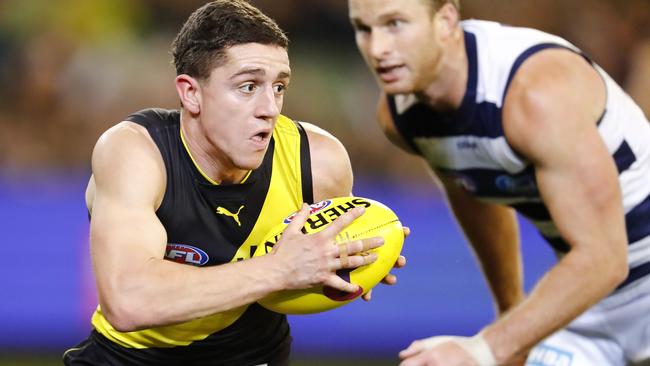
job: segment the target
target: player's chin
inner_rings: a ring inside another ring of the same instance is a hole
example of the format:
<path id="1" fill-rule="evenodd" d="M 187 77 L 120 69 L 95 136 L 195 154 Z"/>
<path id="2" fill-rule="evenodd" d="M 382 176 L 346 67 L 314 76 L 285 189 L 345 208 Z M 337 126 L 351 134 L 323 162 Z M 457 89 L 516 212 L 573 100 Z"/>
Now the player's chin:
<path id="1" fill-rule="evenodd" d="M 263 161 L 266 151 L 266 150 L 252 152 L 241 158 L 237 162 L 237 167 L 243 170 L 254 170 L 260 167 Z"/>
<path id="2" fill-rule="evenodd" d="M 413 92 L 413 87 L 409 83 L 402 81 L 398 81 L 390 83 L 381 82 L 380 85 L 384 93 L 389 95 L 404 94 L 408 94 Z"/>

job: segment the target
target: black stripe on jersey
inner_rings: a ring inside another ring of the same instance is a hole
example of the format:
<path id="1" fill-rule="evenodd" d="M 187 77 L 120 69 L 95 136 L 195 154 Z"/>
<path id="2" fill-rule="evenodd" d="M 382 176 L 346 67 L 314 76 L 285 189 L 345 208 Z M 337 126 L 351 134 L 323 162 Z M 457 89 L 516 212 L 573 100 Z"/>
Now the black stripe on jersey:
<path id="1" fill-rule="evenodd" d="M 650 194 L 645 199 L 628 212 L 625 216 L 626 229 L 629 243 L 632 244 L 650 235 Z"/>
<path id="2" fill-rule="evenodd" d="M 300 135 L 300 155 L 301 173 L 302 195 L 303 202 L 310 204 L 314 203 L 313 192 L 313 186 L 311 170 L 311 161 L 310 154 L 308 137 L 304 128 L 297 120 L 295 123 Z"/>
<path id="3" fill-rule="evenodd" d="M 636 157 L 634 153 L 631 149 L 627 142 L 624 140 L 616 151 L 613 155 L 613 159 L 615 160 L 616 166 L 619 174 L 627 169 L 636 161 Z"/>

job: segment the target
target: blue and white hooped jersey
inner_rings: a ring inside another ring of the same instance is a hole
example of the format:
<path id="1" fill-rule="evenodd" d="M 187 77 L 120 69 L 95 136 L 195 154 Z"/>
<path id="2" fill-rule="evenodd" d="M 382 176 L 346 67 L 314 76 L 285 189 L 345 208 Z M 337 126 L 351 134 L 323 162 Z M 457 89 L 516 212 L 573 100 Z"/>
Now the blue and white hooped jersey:
<path id="1" fill-rule="evenodd" d="M 582 54 L 577 48 L 562 38 L 532 29 L 512 27 L 489 21 L 468 20 L 462 22 L 469 68 L 466 93 L 459 109 L 449 113 L 436 112 L 417 101 L 414 95 L 388 96 L 388 102 L 396 128 L 408 144 L 428 161 L 429 165 L 438 172 L 452 177 L 460 185 L 481 200 L 509 205 L 531 221 L 554 249 L 559 252 L 567 252 L 570 248 L 561 237 L 538 193 L 533 166 L 512 150 L 504 135 L 502 120 L 502 105 L 510 82 L 517 70 L 526 59 L 537 52 L 549 48 L 566 48 Z M 630 273 L 622 287 L 650 273 L 650 124 L 641 110 L 623 90 L 601 69 L 593 64 L 606 82 L 607 95 L 606 110 L 598 124 L 598 129 L 617 166 L 622 190 L 626 227 L 629 241 L 628 258 Z"/>

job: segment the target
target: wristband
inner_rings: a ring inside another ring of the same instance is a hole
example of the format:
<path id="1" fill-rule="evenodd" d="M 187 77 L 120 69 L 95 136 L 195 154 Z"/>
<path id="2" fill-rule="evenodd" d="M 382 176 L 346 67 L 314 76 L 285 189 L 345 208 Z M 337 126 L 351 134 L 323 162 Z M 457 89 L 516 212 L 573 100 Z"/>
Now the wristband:
<path id="1" fill-rule="evenodd" d="M 457 338 L 453 340 L 458 344 L 477 361 L 479 366 L 497 366 L 497 363 L 493 353 L 489 345 L 481 333 L 469 338 Z"/>
<path id="2" fill-rule="evenodd" d="M 424 348 L 428 349 L 433 348 L 442 343 L 449 342 L 454 342 L 462 348 L 476 361 L 479 366 L 497 366 L 497 363 L 493 353 L 489 345 L 481 333 L 480 333 L 472 337 L 438 336 L 432 337 L 422 340 Z"/>

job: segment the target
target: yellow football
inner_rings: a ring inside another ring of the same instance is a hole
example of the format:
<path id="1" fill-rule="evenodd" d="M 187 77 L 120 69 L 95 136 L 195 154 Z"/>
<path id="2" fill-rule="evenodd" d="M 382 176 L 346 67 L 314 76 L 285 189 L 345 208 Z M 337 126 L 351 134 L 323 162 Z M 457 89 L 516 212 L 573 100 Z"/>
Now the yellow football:
<path id="1" fill-rule="evenodd" d="M 382 236 L 385 244 L 377 248 L 369 250 L 368 253 L 376 253 L 378 258 L 374 263 L 353 269 L 344 269 L 336 272 L 340 277 L 349 282 L 359 285 L 360 289 L 355 293 L 344 292 L 328 287 L 320 286 L 302 290 L 287 290 L 274 293 L 258 301 L 261 305 L 270 310 L 286 314 L 304 314 L 315 313 L 333 309 L 348 303 L 366 293 L 381 281 L 390 271 L 400 254 L 404 239 L 404 235 L 401 223 L 395 213 L 389 208 L 381 203 L 371 199 L 360 197 L 339 197 L 322 201 L 311 205 L 311 212 L 302 231 L 307 234 L 315 233 L 324 229 L 335 220 L 349 210 L 357 206 L 365 206 L 365 212 L 339 234 L 337 242 Z M 295 215 L 295 213 L 288 217 L 270 231 L 265 237 L 263 245 L 259 245 L 253 256 L 260 256 L 269 253 L 280 238 L 282 233 Z"/>

